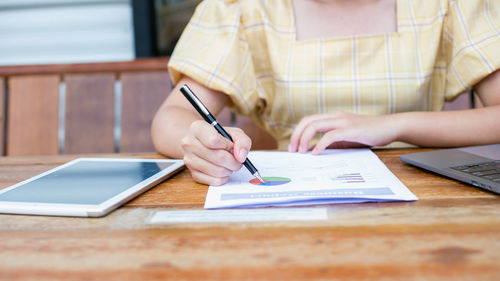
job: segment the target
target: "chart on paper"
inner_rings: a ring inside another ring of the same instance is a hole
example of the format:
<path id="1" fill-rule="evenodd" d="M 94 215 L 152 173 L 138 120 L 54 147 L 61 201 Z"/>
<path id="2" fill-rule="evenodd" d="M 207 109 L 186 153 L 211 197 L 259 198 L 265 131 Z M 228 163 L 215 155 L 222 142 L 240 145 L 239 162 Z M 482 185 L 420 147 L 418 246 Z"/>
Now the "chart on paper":
<path id="1" fill-rule="evenodd" d="M 250 180 L 249 182 L 254 185 L 265 186 L 272 186 L 286 184 L 292 181 L 291 180 L 290 178 L 280 177 L 263 177 L 264 182 L 263 183 L 259 180 L 256 178 Z"/>
<path id="2" fill-rule="evenodd" d="M 259 151 L 250 153 L 249 157 L 257 168 L 265 181 L 261 183 L 250 174 L 246 169 L 242 169 L 232 174 L 225 185 L 209 188 L 204 208 L 215 208 L 253 206 L 300 205 L 323 203 L 335 203 L 379 201 L 416 200 L 415 196 L 395 177 L 370 149 L 346 149 L 344 150 L 328 150 L 318 156 L 296 153 Z"/>

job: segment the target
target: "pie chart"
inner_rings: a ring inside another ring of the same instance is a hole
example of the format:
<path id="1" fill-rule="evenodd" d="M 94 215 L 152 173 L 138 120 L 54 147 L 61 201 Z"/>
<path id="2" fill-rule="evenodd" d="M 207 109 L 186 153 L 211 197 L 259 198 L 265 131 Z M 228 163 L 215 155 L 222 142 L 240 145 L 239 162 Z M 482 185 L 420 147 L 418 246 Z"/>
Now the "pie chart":
<path id="1" fill-rule="evenodd" d="M 288 183 L 292 180 L 290 178 L 282 177 L 263 177 L 263 178 L 265 182 L 263 183 L 261 183 L 258 179 L 254 178 L 248 182 L 254 185 L 265 186 L 283 185 L 281 184 L 284 184 Z"/>

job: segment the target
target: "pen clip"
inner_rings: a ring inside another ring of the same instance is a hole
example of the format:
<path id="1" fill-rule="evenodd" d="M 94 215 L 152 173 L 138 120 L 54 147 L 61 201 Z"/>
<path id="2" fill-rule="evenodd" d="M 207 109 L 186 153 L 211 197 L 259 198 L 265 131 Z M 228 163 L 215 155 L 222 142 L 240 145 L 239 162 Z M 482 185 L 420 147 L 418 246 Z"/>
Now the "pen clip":
<path id="1" fill-rule="evenodd" d="M 208 110 L 204 105 L 191 90 L 186 83 L 180 89 L 180 90 L 192 105 L 198 110 L 200 114 L 207 116 L 212 114 L 208 111 Z"/>

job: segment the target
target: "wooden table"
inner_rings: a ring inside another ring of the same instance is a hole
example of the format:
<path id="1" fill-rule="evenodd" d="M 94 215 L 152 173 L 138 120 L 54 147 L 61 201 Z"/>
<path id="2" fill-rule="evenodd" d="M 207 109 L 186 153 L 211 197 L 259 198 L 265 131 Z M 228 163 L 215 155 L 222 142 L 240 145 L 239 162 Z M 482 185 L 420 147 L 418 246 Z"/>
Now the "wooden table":
<path id="1" fill-rule="evenodd" d="M 103 218 L 72 218 L 12 215 L 0 215 L 0 280 L 271 280 L 474 280 L 500 280 L 500 197 L 460 183 L 427 173 L 399 161 L 399 154 L 421 150 L 381 150 L 376 152 L 381 159 L 404 184 L 419 197 L 420 201 L 404 203 L 375 203 L 328 205 L 329 220 L 324 222 L 266 223 L 246 223 L 207 225 L 152 226 L 145 224 L 146 219 L 156 210 L 190 209 L 202 209 L 207 187 L 194 183 L 186 170 Z M 0 158 L 0 189 L 16 183 L 77 157 L 64 155 L 41 157 L 16 157 Z M 121 154 L 117 157 L 161 157 L 155 154 Z"/>

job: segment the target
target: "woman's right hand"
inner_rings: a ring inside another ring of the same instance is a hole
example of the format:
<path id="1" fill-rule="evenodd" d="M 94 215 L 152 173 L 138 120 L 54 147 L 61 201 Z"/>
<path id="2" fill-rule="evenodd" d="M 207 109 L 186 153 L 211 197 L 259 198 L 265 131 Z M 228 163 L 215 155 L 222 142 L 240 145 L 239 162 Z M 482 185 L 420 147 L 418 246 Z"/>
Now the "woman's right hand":
<path id="1" fill-rule="evenodd" d="M 182 146 L 184 154 L 184 162 L 191 172 L 192 178 L 198 183 L 217 186 L 226 183 L 229 177 L 234 171 L 238 171 L 241 167 L 246 158 L 251 146 L 251 140 L 240 128 L 227 127 L 225 128 L 232 137 L 234 142 L 232 142 L 221 135 L 209 124 L 202 120 L 197 120 L 192 123 L 187 134 L 182 140 Z"/>

